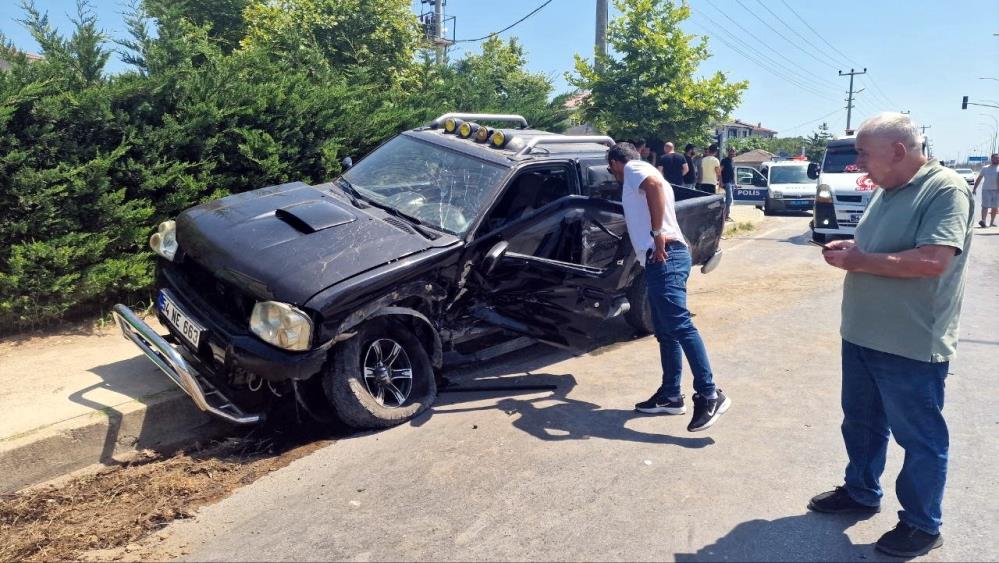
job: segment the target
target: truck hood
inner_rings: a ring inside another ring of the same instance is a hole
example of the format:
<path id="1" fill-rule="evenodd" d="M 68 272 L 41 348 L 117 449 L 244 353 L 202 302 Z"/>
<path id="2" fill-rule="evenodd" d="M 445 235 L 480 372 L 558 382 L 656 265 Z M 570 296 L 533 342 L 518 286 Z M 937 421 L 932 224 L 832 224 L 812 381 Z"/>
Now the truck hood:
<path id="1" fill-rule="evenodd" d="M 406 232 L 405 221 L 398 227 L 307 184 L 296 182 L 234 195 L 189 209 L 177 217 L 177 237 L 181 251 L 221 278 L 239 287 L 248 294 L 262 300 L 274 300 L 302 306 L 313 294 L 369 269 L 427 250 L 432 242 L 416 232 Z"/>

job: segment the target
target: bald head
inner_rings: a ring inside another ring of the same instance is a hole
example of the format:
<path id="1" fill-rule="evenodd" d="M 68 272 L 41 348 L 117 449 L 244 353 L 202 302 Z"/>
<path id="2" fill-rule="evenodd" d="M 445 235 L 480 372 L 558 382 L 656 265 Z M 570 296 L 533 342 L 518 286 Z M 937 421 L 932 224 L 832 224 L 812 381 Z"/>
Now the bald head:
<path id="1" fill-rule="evenodd" d="M 674 152 L 675 148 L 674 144 L 671 142 L 666 142 L 664 145 L 664 153 L 668 154 Z"/>

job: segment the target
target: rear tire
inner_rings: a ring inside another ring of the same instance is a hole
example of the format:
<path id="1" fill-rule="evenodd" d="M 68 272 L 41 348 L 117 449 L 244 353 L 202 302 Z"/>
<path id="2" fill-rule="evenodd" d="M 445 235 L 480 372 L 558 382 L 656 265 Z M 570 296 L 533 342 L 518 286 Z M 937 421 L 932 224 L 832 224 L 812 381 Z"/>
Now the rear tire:
<path id="1" fill-rule="evenodd" d="M 630 307 L 628 311 L 625 315 L 626 322 L 642 336 L 654 333 L 654 325 L 652 319 L 651 306 L 648 299 L 645 274 L 643 269 L 633 282 L 628 291 L 627 296 Z"/>
<path id="2" fill-rule="evenodd" d="M 406 422 L 429 408 L 436 399 L 437 391 L 435 377 L 429 356 L 419 340 L 404 323 L 384 317 L 363 323 L 355 336 L 335 347 L 332 352 L 333 358 L 323 376 L 323 387 L 326 397 L 332 405 L 337 418 L 347 425 L 359 429 L 375 429 L 391 427 Z"/>

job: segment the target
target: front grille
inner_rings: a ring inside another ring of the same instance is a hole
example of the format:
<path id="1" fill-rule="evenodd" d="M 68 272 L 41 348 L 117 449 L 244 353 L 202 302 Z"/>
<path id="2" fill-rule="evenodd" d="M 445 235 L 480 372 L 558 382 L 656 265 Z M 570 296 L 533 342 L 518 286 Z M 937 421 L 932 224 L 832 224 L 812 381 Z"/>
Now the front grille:
<path id="1" fill-rule="evenodd" d="M 228 320 L 245 327 L 249 321 L 255 301 L 233 285 L 216 277 L 205 268 L 190 258 L 186 258 L 179 263 L 176 270 L 189 288 L 196 293 L 197 297 L 223 315 Z"/>
<path id="2" fill-rule="evenodd" d="M 836 197 L 837 201 L 847 203 L 862 203 L 863 199 L 863 196 L 857 195 L 837 195 Z"/>

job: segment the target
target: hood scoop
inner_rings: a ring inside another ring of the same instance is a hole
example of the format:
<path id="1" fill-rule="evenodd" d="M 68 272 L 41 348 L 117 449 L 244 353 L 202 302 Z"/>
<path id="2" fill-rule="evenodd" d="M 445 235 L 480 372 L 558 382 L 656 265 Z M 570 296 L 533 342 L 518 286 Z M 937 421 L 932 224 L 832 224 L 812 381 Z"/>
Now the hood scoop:
<path id="1" fill-rule="evenodd" d="M 319 199 L 297 203 L 275 210 L 275 216 L 302 232 L 308 234 L 355 221 L 357 217 L 348 210 L 325 199 Z"/>

